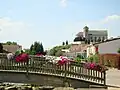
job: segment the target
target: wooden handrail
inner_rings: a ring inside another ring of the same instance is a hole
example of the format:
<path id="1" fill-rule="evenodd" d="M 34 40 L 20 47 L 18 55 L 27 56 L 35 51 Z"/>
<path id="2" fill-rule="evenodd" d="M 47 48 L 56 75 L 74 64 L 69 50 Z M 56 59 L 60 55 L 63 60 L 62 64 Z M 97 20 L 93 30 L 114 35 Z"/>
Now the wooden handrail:
<path id="1" fill-rule="evenodd" d="M 69 77 L 71 78 L 80 79 L 93 82 L 98 83 L 105 85 L 106 85 L 106 71 L 102 72 L 95 70 L 88 69 L 84 68 L 83 63 L 71 62 L 73 63 L 63 65 L 59 65 L 49 62 L 49 60 L 47 60 L 43 57 L 34 56 L 30 56 L 29 60 L 28 62 L 24 62 L 20 63 L 15 62 L 15 60 L 9 60 L 7 59 L 5 54 L 0 54 L 0 70 L 13 70 L 26 71 L 26 72 L 29 77 L 29 74 L 27 73 L 32 72 L 47 73 L 47 74 L 58 75 L 64 77 L 65 77 L 65 79 Z"/>

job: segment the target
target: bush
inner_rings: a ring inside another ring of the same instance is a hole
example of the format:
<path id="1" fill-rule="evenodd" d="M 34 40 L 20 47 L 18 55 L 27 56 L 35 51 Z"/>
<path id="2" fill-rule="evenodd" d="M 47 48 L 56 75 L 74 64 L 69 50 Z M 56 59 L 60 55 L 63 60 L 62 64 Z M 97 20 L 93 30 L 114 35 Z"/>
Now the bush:
<path id="1" fill-rule="evenodd" d="M 117 52 L 120 53 L 120 47 Z"/>
<path id="2" fill-rule="evenodd" d="M 93 55 L 92 54 L 89 58 L 88 56 L 88 61 L 98 63 L 99 59 L 97 54 Z"/>

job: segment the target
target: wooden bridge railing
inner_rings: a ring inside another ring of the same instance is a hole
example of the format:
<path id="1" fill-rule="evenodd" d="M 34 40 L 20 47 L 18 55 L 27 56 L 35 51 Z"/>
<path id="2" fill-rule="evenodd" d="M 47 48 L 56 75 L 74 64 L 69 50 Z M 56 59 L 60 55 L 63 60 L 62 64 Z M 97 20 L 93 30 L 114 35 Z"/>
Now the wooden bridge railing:
<path id="1" fill-rule="evenodd" d="M 104 71 L 105 72 L 100 72 L 96 70 L 92 70 L 84 68 L 82 63 L 79 63 L 73 62 L 69 64 L 62 65 L 58 65 L 48 61 L 51 61 L 44 58 L 44 57 L 30 56 L 29 62 L 25 62 L 19 63 L 15 62 L 15 60 L 8 60 L 5 54 L 0 54 L 0 70 L 11 70 L 22 71 L 26 71 L 27 73 L 27 74 L 31 72 L 45 73 L 48 74 L 61 76 L 66 78 L 65 79 L 69 77 L 72 78 L 88 81 L 89 81 L 101 84 L 106 85 L 106 72 Z"/>

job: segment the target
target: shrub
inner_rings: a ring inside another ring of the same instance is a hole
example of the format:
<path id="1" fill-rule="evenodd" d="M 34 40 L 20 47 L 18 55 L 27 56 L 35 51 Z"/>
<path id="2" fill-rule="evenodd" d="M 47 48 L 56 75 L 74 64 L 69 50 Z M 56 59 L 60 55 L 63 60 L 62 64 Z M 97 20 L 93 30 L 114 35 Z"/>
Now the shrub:
<path id="1" fill-rule="evenodd" d="M 120 53 L 120 47 L 117 52 Z"/>

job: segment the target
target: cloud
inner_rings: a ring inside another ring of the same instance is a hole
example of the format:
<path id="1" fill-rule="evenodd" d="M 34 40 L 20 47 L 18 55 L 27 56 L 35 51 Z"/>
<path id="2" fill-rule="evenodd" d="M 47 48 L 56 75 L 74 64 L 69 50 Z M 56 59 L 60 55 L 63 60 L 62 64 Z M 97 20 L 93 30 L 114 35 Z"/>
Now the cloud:
<path id="1" fill-rule="evenodd" d="M 60 0 L 60 2 L 62 6 L 62 7 L 66 7 L 67 5 L 67 0 Z"/>
<path id="2" fill-rule="evenodd" d="M 31 40 L 29 40 L 29 36 L 30 38 L 32 36 L 32 32 L 30 32 L 31 28 L 30 30 L 31 26 L 29 24 L 19 21 L 14 21 L 7 17 L 1 17 L 0 20 L 0 42 L 13 41 L 17 42 L 18 43 L 23 45 L 23 47 L 27 47 L 31 42 Z"/>
<path id="3" fill-rule="evenodd" d="M 104 22 L 108 22 L 111 21 L 109 22 L 113 21 L 120 20 L 120 16 L 118 15 L 110 15 L 112 16 L 107 16 L 104 20 Z"/>

